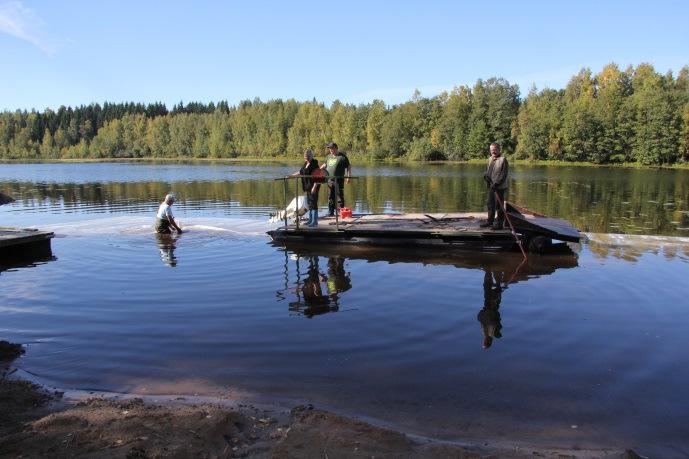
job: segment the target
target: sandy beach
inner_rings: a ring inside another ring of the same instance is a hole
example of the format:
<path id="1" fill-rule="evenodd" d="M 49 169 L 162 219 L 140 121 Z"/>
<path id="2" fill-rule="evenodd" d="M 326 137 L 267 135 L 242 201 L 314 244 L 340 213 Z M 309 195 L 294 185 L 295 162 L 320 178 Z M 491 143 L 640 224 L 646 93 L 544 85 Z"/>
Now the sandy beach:
<path id="1" fill-rule="evenodd" d="M 123 458 L 192 457 L 213 458 L 246 457 L 295 458 L 394 457 L 445 458 L 529 457 L 586 458 L 640 458 L 634 451 L 528 448 L 485 442 L 481 444 L 459 444 L 418 437 L 319 409 L 310 405 L 300 405 L 290 409 L 212 398 L 202 398 L 185 395 L 158 397 L 149 395 L 101 393 L 76 391 L 66 392 L 36 384 L 19 376 L 11 362 L 22 353 L 18 347 L 5 345 L 0 360 L 0 458 L 61 457 L 68 458 L 91 457 Z"/>

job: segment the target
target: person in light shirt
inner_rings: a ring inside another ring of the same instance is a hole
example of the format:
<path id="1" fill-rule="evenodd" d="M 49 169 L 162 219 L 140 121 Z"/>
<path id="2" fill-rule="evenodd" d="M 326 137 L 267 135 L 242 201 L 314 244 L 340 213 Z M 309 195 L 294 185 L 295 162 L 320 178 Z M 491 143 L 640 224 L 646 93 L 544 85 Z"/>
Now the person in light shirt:
<path id="1" fill-rule="evenodd" d="M 162 234 L 170 234 L 174 228 L 180 235 L 182 230 L 175 221 L 171 209 L 171 207 L 177 199 L 174 193 L 168 193 L 165 197 L 163 202 L 160 205 L 156 216 L 155 227 L 155 232 Z"/>

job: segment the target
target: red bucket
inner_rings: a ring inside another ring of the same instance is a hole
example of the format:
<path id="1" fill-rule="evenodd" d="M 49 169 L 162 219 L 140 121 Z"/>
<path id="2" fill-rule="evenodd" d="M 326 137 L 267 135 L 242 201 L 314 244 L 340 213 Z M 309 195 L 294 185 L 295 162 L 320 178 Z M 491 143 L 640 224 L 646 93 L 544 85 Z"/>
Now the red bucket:
<path id="1" fill-rule="evenodd" d="M 350 208 L 344 207 L 340 209 L 340 218 L 348 218 L 352 217 L 352 209 Z"/>

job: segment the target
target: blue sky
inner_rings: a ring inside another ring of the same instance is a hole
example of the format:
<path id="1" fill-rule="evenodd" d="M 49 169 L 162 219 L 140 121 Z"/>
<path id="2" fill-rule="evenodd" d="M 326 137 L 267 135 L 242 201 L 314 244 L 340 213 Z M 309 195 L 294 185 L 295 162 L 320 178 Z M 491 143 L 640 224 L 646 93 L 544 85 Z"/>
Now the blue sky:
<path id="1" fill-rule="evenodd" d="M 649 61 L 662 73 L 689 65 L 689 3 L 681 1 L 472 2 L 343 1 L 339 2 L 218 1 L 0 0 L 0 110 L 35 109 L 109 101 L 163 102 L 228 100 L 232 104 L 257 97 L 266 100 L 274 98 L 362 103 L 378 98 L 392 104 L 408 101 L 416 87 L 427 97 L 461 84 L 472 84 L 478 79 L 499 76 L 519 85 L 524 96 L 531 86 L 561 88 L 581 67 L 590 67 L 595 73 L 612 60 L 623 67 Z"/>

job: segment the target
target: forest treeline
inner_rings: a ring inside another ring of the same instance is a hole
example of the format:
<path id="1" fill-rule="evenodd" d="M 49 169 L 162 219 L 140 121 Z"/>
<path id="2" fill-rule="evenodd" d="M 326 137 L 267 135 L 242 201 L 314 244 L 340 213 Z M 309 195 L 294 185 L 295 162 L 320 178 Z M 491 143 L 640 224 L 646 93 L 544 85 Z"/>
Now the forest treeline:
<path id="1" fill-rule="evenodd" d="M 478 80 L 472 87 L 460 86 L 431 98 L 422 97 L 417 91 L 407 103 L 390 106 L 379 100 L 360 105 L 344 104 L 336 101 L 329 106 L 316 101 L 299 102 L 294 100 L 245 101 L 231 107 L 227 102 L 178 104 L 169 109 L 164 104 L 110 103 L 52 109 L 0 113 L 0 159 L 191 158 L 298 157 L 307 146 L 322 152 L 326 142 L 333 140 L 348 154 L 374 159 L 463 160 L 486 157 L 488 143 L 498 141 L 506 153 L 521 159 L 588 162 L 600 164 L 619 163 L 637 163 L 647 165 L 666 165 L 689 160 L 689 67 L 685 66 L 675 75 L 658 73 L 651 65 L 643 64 L 622 70 L 615 64 L 609 64 L 596 75 L 586 68 L 574 75 L 563 90 L 533 89 L 522 99 L 518 87 L 501 78 Z"/>

